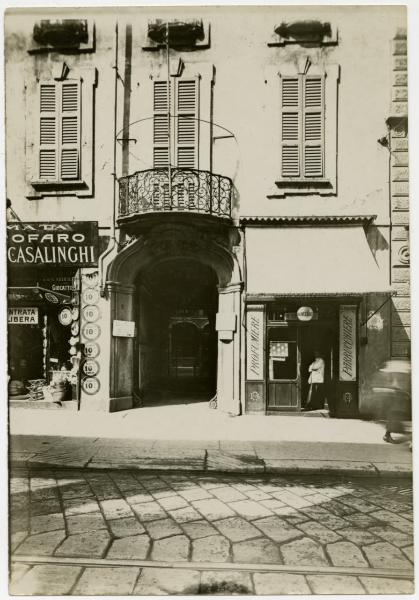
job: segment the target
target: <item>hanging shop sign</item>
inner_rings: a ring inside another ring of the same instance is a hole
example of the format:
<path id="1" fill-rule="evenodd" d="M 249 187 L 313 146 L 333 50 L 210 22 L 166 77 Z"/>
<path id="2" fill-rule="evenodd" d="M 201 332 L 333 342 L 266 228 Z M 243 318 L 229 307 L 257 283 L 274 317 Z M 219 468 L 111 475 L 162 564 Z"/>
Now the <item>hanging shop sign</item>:
<path id="1" fill-rule="evenodd" d="M 247 315 L 246 319 L 247 329 L 247 342 L 246 346 L 247 356 L 247 367 L 246 371 L 247 375 L 247 380 L 263 380 L 263 351 L 264 337 L 263 333 L 264 327 L 264 317 L 263 306 L 255 306 L 257 305 L 247 307 Z"/>
<path id="2" fill-rule="evenodd" d="M 297 311 L 297 316 L 298 320 L 303 321 L 309 321 L 313 319 L 314 312 L 312 308 L 307 306 L 301 306 Z"/>
<path id="3" fill-rule="evenodd" d="M 38 307 L 19 307 L 17 308 L 8 308 L 8 324 L 19 325 L 34 325 L 38 324 L 39 320 Z"/>
<path id="4" fill-rule="evenodd" d="M 33 265 L 45 266 L 49 264 L 63 266 L 70 266 L 89 267 L 97 265 L 98 257 L 98 223 L 94 221 L 81 221 L 77 222 L 14 222 L 7 224 L 7 255 L 9 264 L 22 266 Z"/>
<path id="5" fill-rule="evenodd" d="M 356 381 L 357 377 L 356 360 L 356 339 L 357 317 L 357 307 L 353 306 L 341 305 L 339 313 L 339 377 L 340 381 Z"/>

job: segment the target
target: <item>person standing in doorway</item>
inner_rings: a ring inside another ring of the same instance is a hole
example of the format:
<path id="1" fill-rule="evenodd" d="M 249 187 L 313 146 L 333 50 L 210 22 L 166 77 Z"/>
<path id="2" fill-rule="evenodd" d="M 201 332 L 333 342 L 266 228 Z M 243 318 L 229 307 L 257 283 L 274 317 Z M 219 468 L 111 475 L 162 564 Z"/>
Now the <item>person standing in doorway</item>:
<path id="1" fill-rule="evenodd" d="M 303 410 L 307 411 L 323 409 L 325 396 L 324 386 L 325 361 L 320 353 L 317 349 L 314 353 L 314 360 L 310 365 L 308 369 L 309 373 L 309 377 L 308 381 L 309 385 L 309 389 L 306 404 Z"/>

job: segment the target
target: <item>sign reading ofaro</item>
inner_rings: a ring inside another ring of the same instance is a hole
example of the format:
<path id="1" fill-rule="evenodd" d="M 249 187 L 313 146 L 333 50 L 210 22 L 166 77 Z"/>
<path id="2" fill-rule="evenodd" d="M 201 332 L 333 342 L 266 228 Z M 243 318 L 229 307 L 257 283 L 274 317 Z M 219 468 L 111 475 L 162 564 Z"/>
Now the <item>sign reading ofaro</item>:
<path id="1" fill-rule="evenodd" d="M 98 223 L 94 221 L 80 221 L 78 222 L 15 222 L 7 224 L 7 255 L 9 264 L 22 266 L 31 265 L 53 265 L 87 267 L 96 266 L 98 258 Z"/>

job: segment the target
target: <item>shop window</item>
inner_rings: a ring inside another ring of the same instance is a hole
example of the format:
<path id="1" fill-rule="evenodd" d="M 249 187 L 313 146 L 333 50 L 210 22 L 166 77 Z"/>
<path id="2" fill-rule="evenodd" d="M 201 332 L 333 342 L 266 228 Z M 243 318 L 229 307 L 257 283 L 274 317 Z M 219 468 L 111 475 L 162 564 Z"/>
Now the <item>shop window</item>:
<path id="1" fill-rule="evenodd" d="M 70 70 L 64 62 L 61 77 L 41 79 L 34 84 L 27 86 L 27 98 L 28 110 L 34 117 L 28 120 L 28 141 L 32 142 L 27 148 L 27 178 L 30 185 L 27 196 L 32 199 L 48 195 L 68 195 L 87 196 L 92 194 L 93 174 L 93 87 L 96 77 L 96 69 L 90 69 L 81 76 L 67 76 Z"/>

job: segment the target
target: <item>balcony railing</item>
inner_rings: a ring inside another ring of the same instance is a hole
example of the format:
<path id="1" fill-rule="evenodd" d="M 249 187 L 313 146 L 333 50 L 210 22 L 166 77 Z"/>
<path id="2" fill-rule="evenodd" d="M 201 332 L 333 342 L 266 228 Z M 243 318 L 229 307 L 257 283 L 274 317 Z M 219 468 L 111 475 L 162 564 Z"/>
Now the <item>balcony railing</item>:
<path id="1" fill-rule="evenodd" d="M 208 171 L 183 168 L 164 168 L 151 169 L 137 172 L 119 179 L 119 219 L 140 214 L 159 212 L 185 212 L 212 215 L 223 218 L 231 218 L 232 192 L 233 184 L 230 178 L 214 174 Z"/>

